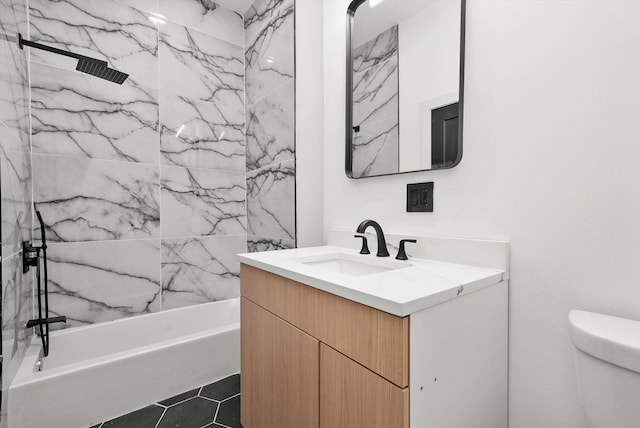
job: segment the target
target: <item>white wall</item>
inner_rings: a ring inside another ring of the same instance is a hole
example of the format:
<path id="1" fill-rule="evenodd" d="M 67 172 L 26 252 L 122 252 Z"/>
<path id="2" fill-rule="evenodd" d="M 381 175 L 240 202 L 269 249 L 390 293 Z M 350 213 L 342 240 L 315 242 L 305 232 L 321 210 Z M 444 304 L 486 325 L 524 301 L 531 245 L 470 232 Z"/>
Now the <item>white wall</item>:
<path id="1" fill-rule="evenodd" d="M 357 180 L 347 180 L 343 170 L 345 11 L 349 0 L 324 0 L 325 107 L 325 228 L 354 228 L 365 218 L 377 219 L 388 233 L 406 233 L 510 240 L 511 244 L 510 319 L 510 426 L 514 428 L 583 428 L 576 388 L 567 318 L 569 309 L 578 308 L 640 319 L 640 99 L 640 25 L 640 2 L 626 0 L 468 0 L 464 141 L 462 164 L 451 170 Z M 435 213 L 405 213 L 405 187 L 408 182 L 435 181 Z"/>
<path id="2" fill-rule="evenodd" d="M 305 247 L 323 244 L 324 225 L 323 216 L 323 167 L 323 104 L 322 43 L 322 0 L 296 0 L 296 171 L 297 247 Z"/>

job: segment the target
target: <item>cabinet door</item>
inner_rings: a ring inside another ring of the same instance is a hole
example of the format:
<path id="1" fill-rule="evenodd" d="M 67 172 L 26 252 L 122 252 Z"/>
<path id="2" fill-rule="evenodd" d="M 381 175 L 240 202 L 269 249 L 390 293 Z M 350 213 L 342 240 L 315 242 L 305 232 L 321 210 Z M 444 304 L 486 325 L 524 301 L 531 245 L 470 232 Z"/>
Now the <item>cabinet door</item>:
<path id="1" fill-rule="evenodd" d="M 241 422 L 245 428 L 282 428 L 286 427 L 307 428 L 317 428 L 319 424 L 319 342 L 315 339 L 245 298 L 241 299 Z"/>
<path id="2" fill-rule="evenodd" d="M 409 424 L 409 393 L 408 388 L 402 389 L 324 344 L 320 344 L 320 428 L 407 428 Z"/>

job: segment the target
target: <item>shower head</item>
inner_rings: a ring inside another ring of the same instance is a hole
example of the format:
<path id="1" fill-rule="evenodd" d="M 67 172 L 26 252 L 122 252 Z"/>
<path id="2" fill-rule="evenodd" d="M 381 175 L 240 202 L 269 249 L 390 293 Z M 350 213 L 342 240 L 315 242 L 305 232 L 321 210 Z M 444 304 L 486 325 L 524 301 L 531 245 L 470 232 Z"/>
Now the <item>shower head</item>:
<path id="1" fill-rule="evenodd" d="M 106 62 L 86 57 L 82 57 L 78 59 L 78 63 L 76 67 L 76 70 L 113 82 L 118 84 L 122 84 L 126 80 L 129 75 L 108 67 Z"/>
<path id="2" fill-rule="evenodd" d="M 22 34 L 18 33 L 18 44 L 21 49 L 26 46 L 51 52 L 61 55 L 73 58 L 79 60 L 75 70 L 119 84 L 121 84 L 127 79 L 129 75 L 111 68 L 109 68 L 107 62 L 82 55 L 66 51 L 53 47 L 30 41 L 22 38 Z"/>

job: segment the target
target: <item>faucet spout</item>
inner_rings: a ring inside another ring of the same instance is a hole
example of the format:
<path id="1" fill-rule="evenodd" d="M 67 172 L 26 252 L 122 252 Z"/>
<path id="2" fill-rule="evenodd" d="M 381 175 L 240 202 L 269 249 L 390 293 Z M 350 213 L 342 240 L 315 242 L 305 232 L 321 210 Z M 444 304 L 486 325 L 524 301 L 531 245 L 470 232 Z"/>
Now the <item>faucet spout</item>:
<path id="1" fill-rule="evenodd" d="M 372 220 L 366 220 L 361 222 L 357 229 L 357 233 L 364 234 L 366 229 L 370 226 L 374 228 L 377 238 L 377 257 L 387 257 L 390 255 L 387 249 L 386 241 L 384 235 L 383 231 L 380 225 L 376 221 Z"/>

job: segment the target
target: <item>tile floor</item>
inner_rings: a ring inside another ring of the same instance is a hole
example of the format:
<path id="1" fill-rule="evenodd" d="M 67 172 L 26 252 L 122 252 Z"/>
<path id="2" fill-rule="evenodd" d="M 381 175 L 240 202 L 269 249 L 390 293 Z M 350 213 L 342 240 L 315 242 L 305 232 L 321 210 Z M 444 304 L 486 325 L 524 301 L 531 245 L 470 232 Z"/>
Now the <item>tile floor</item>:
<path id="1" fill-rule="evenodd" d="M 211 384 L 186 392 L 101 424 L 95 425 L 91 428 L 211 428 L 241 428 L 240 421 L 240 375 L 236 374 Z"/>

